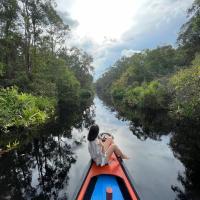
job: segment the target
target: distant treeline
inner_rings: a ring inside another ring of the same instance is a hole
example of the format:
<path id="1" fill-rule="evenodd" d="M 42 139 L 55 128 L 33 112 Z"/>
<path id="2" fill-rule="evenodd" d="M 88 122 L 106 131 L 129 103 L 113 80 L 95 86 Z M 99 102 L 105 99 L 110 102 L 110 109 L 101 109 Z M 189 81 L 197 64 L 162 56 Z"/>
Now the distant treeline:
<path id="1" fill-rule="evenodd" d="M 178 47 L 174 48 L 170 45 L 158 47 L 155 49 L 148 49 L 138 53 L 136 53 L 130 57 L 123 57 L 116 62 L 112 67 L 97 80 L 96 85 L 96 89 L 99 96 L 110 98 L 114 106 L 119 110 L 143 110 L 150 110 L 154 111 L 165 110 L 174 118 L 179 119 L 186 119 L 199 121 L 200 117 L 200 1 L 196 0 L 188 11 L 189 19 L 181 28 L 177 41 Z"/>
<path id="2" fill-rule="evenodd" d="M 93 92 L 91 71 L 93 70 L 92 64 L 92 58 L 83 51 L 76 48 L 66 48 L 66 41 L 69 36 L 70 27 L 64 23 L 55 10 L 55 2 L 51 0 L 1 0 L 0 3 L 0 127 L 7 131 L 9 127 L 18 126 L 29 126 L 42 123 L 56 112 L 62 109 L 70 109 L 71 107 L 79 105 L 81 100 L 92 96 Z"/>

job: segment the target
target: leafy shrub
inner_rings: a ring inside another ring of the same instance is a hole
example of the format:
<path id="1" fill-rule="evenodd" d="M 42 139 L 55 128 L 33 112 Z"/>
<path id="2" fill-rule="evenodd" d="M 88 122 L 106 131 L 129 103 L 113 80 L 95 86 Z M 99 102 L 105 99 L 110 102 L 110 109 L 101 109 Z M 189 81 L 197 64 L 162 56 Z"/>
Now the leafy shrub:
<path id="1" fill-rule="evenodd" d="M 122 100 L 124 96 L 125 92 L 124 89 L 120 88 L 117 88 L 113 89 L 112 93 L 112 97 L 116 100 Z"/>
<path id="2" fill-rule="evenodd" d="M 28 127 L 32 125 L 35 125 L 43 123 L 47 120 L 49 116 L 53 114 L 54 112 L 55 101 L 53 100 L 42 97 L 36 97 L 32 95 L 25 93 L 19 93 L 17 88 L 13 87 L 12 88 L 0 89 L 0 126 L 6 129 L 10 127 L 17 126 L 15 127 L 23 126 Z"/>
<path id="3" fill-rule="evenodd" d="M 192 62 L 192 65 L 197 67 L 200 66 L 200 53 L 196 54 L 195 58 Z"/>
<path id="4" fill-rule="evenodd" d="M 173 76 L 170 80 L 170 84 L 173 91 L 173 100 L 170 106 L 171 111 L 172 115 L 176 117 L 177 118 L 187 118 L 195 120 L 199 120 L 200 114 L 200 65 L 198 66 L 194 66 L 190 68 L 181 70 Z"/>
<path id="5" fill-rule="evenodd" d="M 74 75 L 73 72 L 72 72 L 68 70 L 64 70 L 63 72 L 63 76 L 59 79 L 57 81 L 57 85 L 58 99 L 59 103 L 60 103 L 67 106 L 71 106 L 76 105 L 79 99 L 80 84 L 79 82 Z"/>
<path id="6" fill-rule="evenodd" d="M 122 100 L 124 97 L 125 93 L 125 89 L 123 85 L 122 86 L 121 82 L 117 81 L 118 82 L 115 82 L 112 86 L 111 94 L 114 100 Z"/>
<path id="7" fill-rule="evenodd" d="M 145 109 L 145 108 L 157 110 L 155 109 L 162 109 L 166 108 L 166 103 L 165 98 L 166 100 L 166 94 L 163 86 L 157 81 L 151 81 L 153 82 L 143 84 L 142 86 L 134 87 L 127 89 L 124 100 L 127 105 L 128 103 L 128 106 L 141 109 Z"/>
<path id="8" fill-rule="evenodd" d="M 88 98 L 92 97 L 93 94 L 91 93 L 93 92 L 87 89 L 81 89 L 80 92 L 80 97 L 83 98 Z"/>

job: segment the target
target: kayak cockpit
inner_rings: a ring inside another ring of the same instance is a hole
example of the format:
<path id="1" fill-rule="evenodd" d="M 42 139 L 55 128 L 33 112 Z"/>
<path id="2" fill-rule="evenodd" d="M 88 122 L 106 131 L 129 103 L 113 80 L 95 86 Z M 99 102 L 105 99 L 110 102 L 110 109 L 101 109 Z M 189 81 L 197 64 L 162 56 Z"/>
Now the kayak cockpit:
<path id="1" fill-rule="evenodd" d="M 122 178 L 116 176 L 108 175 L 100 175 L 92 178 L 88 186 L 88 188 L 84 196 L 84 199 L 92 199 L 90 200 L 102 199 L 102 200 L 106 199 L 106 192 L 107 188 L 113 189 L 112 190 L 112 200 L 130 200 L 132 199 Z"/>

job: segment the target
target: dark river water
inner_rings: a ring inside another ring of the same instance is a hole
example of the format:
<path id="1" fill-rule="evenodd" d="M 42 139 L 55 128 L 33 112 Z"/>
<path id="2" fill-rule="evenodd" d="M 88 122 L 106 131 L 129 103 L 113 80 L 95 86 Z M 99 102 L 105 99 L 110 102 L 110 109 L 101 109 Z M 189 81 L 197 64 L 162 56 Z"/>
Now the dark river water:
<path id="1" fill-rule="evenodd" d="M 160 136 L 158 140 L 147 138 L 143 140 L 137 138 L 130 129 L 130 121 L 120 120 L 116 117 L 117 113 L 112 111 L 109 107 L 105 106 L 99 98 L 95 96 L 94 103 L 83 114 L 84 116 L 80 122 L 76 122 L 76 125 L 61 129 L 53 126 L 43 131 L 38 137 L 24 138 L 22 143 L 19 148 L 1 156 L 0 159 L 0 199 L 71 199 L 75 189 L 90 158 L 88 153 L 86 136 L 88 132 L 88 127 L 94 122 L 100 126 L 100 132 L 109 132 L 113 134 L 116 142 L 120 147 L 130 158 L 125 163 L 131 174 L 135 182 L 135 186 L 140 195 L 142 200 L 166 200 L 185 199 L 180 194 L 186 192 L 180 177 L 185 178 L 185 167 L 180 160 L 175 157 L 170 144 L 171 133 Z"/>

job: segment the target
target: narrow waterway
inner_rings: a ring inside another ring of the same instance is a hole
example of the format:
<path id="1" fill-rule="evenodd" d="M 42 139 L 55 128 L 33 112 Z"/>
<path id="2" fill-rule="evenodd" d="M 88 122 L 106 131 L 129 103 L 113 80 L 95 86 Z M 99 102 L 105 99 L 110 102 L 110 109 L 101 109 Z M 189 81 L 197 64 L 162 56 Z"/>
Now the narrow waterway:
<path id="1" fill-rule="evenodd" d="M 113 134 L 115 138 L 115 141 L 120 147 L 131 159 L 125 162 L 135 181 L 136 188 L 141 195 L 141 199 L 148 200 L 172 200 L 176 198 L 176 195 L 171 188 L 173 185 L 177 186 L 182 189 L 181 183 L 177 180 L 179 173 L 183 174 L 184 168 L 180 161 L 175 158 L 172 151 L 169 146 L 170 135 L 166 136 L 162 136 L 160 141 L 156 141 L 151 139 L 147 139 L 144 141 L 139 140 L 130 130 L 128 121 L 122 121 L 116 118 L 116 112 L 111 112 L 111 110 L 103 104 L 103 102 L 98 98 L 94 98 L 95 116 L 95 123 L 100 126 L 100 132 L 109 132 Z M 84 142 L 80 147 L 75 150 L 75 154 L 77 155 L 77 162 L 71 167 L 69 175 L 70 179 L 69 185 L 65 188 L 70 198 L 74 190 L 80 179 L 83 170 L 88 162 L 89 157 L 87 149 L 87 142 Z M 83 137 L 87 135 L 88 130 L 84 129 L 79 135 L 74 129 L 73 137 L 81 136 Z"/>
<path id="2" fill-rule="evenodd" d="M 183 174 L 185 169 L 181 162 L 175 158 L 169 144 L 170 138 L 170 134 L 163 136 L 158 140 L 147 139 L 143 140 L 138 139 L 129 128 L 130 122 L 120 120 L 116 117 L 117 113 L 112 111 L 96 96 L 93 104 L 84 116 L 81 126 L 72 126 L 72 128 L 58 131 L 53 128 L 46 130 L 46 134 L 30 140 L 19 147 L 18 149 L 0 157 L 0 199 L 67 199 L 71 200 L 74 192 L 79 182 L 83 172 L 90 158 L 88 153 L 86 136 L 88 132 L 88 127 L 94 122 L 100 126 L 100 132 L 109 132 L 113 134 L 116 142 L 120 147 L 130 158 L 125 162 L 135 182 L 136 189 L 141 196 L 141 200 L 175 200 L 177 194 L 171 189 L 175 187 L 185 191 L 178 179 L 179 174 Z"/>

